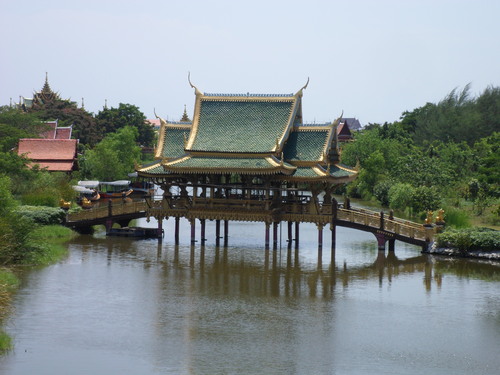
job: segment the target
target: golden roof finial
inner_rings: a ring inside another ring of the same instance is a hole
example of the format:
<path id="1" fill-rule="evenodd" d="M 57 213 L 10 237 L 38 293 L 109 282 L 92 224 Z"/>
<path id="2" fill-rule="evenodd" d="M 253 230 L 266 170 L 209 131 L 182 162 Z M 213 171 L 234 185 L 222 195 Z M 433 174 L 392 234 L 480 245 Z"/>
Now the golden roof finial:
<path id="1" fill-rule="evenodd" d="M 306 84 L 294 95 L 298 96 L 302 96 L 303 90 L 306 89 L 309 83 L 309 78 L 308 76 Z"/>
<path id="2" fill-rule="evenodd" d="M 198 95 L 202 96 L 202 94 L 197 87 L 193 85 L 190 79 L 190 72 L 188 72 L 188 81 L 191 87 L 195 89 L 195 93 L 198 97 Z"/>

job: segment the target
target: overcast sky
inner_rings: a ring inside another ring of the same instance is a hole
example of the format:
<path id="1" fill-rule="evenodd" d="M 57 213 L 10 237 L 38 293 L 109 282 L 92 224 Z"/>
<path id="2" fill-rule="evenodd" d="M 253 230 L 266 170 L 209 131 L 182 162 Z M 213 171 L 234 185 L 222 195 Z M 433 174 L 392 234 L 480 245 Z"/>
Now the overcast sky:
<path id="1" fill-rule="evenodd" d="M 0 106 L 19 100 L 19 96 L 30 97 L 44 85 L 46 71 L 51 88 L 65 98 L 81 103 L 83 97 L 86 110 L 97 113 L 107 100 L 108 107 L 116 107 L 121 103 L 137 105 L 147 118 L 154 118 L 154 108 L 160 117 L 179 121 L 186 104 L 189 116 L 193 113 L 194 90 L 189 86 L 187 76 L 190 71 L 192 81 L 203 93 L 260 93 L 264 94 L 295 93 L 311 78 L 303 98 L 303 115 L 306 122 L 325 122 L 334 120 L 344 111 L 344 117 L 357 117 L 363 124 L 398 120 L 402 112 L 441 100 L 454 88 L 461 89 L 471 82 L 471 94 L 476 97 L 489 85 L 500 86 L 500 0 L 312 0 L 194 1 L 152 0 L 24 0 L 20 1 L 0 0 Z"/>

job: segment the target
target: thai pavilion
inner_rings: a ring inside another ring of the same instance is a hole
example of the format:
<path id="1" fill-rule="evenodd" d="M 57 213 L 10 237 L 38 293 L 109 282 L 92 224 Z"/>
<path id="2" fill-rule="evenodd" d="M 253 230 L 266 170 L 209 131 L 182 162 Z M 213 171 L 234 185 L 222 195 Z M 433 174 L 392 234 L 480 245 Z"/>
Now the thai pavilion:
<path id="1" fill-rule="evenodd" d="M 160 226 L 163 219 L 172 217 L 176 220 L 175 239 L 178 244 L 179 218 L 184 217 L 191 222 L 191 242 L 195 242 L 195 224 L 197 219 L 201 225 L 201 243 L 205 241 L 205 220 L 216 220 L 216 245 L 221 237 L 227 245 L 228 221 L 252 221 L 265 223 L 265 246 L 269 246 L 269 232 L 272 225 L 274 237 L 273 243 L 276 248 L 278 223 L 288 222 L 288 240 L 292 242 L 292 227 L 295 222 L 295 241 L 298 246 L 300 222 L 316 223 L 319 230 L 318 237 L 321 245 L 323 227 L 330 222 L 338 204 L 331 194 L 334 187 L 349 182 L 356 177 L 357 171 L 340 164 L 337 137 L 338 120 L 325 125 L 308 125 L 303 123 L 302 108 L 302 96 L 307 84 L 294 94 L 214 94 L 201 92 L 189 81 L 195 92 L 194 114 L 191 121 L 170 122 L 160 118 L 159 140 L 155 152 L 155 162 L 137 168 L 138 175 L 159 185 L 163 191 L 162 199 L 150 202 L 149 214 L 157 219 Z M 220 222 L 224 221 L 224 237 L 220 236 Z"/>

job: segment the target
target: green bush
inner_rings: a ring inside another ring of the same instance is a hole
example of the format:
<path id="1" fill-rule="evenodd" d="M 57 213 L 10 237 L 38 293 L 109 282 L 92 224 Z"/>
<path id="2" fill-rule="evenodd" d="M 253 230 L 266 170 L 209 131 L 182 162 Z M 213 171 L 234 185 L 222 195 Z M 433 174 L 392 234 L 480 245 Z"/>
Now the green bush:
<path id="1" fill-rule="evenodd" d="M 64 221 L 66 216 L 66 212 L 60 208 L 40 206 L 29 206 L 25 205 L 18 207 L 15 211 L 15 213 L 28 219 L 38 224 L 45 225 L 62 224 Z"/>
<path id="2" fill-rule="evenodd" d="M 492 251 L 500 249 L 500 231 L 496 231 L 488 228 L 469 228 L 460 230 L 454 229 L 449 229 L 437 236 L 436 243 L 438 247 L 442 247 L 455 248 L 462 252 L 471 251 Z"/>
<path id="3" fill-rule="evenodd" d="M 445 213 L 444 217 L 447 226 L 450 226 L 456 228 L 466 228 L 471 226 L 471 220 L 467 212 L 461 209 L 453 207 L 447 207 L 444 209 Z"/>

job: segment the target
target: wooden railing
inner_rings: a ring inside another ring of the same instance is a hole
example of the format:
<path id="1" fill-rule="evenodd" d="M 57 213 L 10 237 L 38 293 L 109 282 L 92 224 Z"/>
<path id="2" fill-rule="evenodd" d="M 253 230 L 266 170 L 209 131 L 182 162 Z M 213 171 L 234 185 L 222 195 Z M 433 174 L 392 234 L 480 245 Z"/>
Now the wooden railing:
<path id="1" fill-rule="evenodd" d="M 141 201 L 125 202 L 122 201 L 118 202 L 114 202 L 110 205 L 105 204 L 98 207 L 83 210 L 78 212 L 72 213 L 68 213 L 67 218 L 67 222 L 86 221 L 99 219 L 110 216 L 116 216 L 135 213 L 142 212 L 146 213 L 148 206 L 145 201 Z"/>
<path id="2" fill-rule="evenodd" d="M 73 213 L 67 215 L 67 222 L 90 221 L 104 218 L 143 212 L 145 216 L 184 216 L 190 218 L 220 219 L 226 217 L 230 220 L 253 221 L 266 221 L 273 215 L 284 221 L 294 221 L 315 223 L 321 225 L 331 224 L 334 207 L 317 203 L 311 200 L 288 202 L 277 202 L 270 199 L 241 199 L 176 197 L 164 200 L 158 200 L 126 202 L 122 201 Z M 345 209 L 339 206 L 336 211 L 336 220 L 353 223 L 377 230 L 382 230 L 413 239 L 425 240 L 429 235 L 428 231 L 422 224 L 383 215 L 379 212 L 356 208 Z"/>

